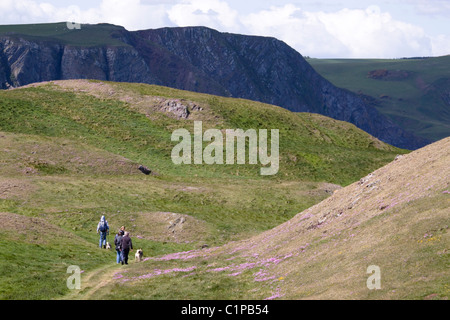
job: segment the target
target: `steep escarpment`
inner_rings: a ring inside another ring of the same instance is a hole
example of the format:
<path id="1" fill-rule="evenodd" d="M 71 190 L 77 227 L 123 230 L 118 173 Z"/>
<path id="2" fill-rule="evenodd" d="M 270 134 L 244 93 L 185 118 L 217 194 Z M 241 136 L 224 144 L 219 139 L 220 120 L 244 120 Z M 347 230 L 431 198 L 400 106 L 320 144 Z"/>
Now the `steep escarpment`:
<path id="1" fill-rule="evenodd" d="M 383 141 L 402 148 L 415 149 L 429 143 L 405 131 L 381 114 L 357 95 L 349 91 L 337 88 L 318 74 L 299 53 L 283 42 L 273 38 L 222 33 L 205 27 L 167 28 L 130 32 L 121 27 L 108 25 L 82 25 L 80 30 L 64 30 L 64 24 L 52 24 L 27 30 L 14 26 L 0 28 L 0 88 L 17 87 L 36 82 L 73 79 L 92 79 L 155 84 L 204 93 L 248 99 L 277 105 L 296 112 L 313 112 L 352 123 Z M 40 35 L 39 28 L 46 29 Z"/>
<path id="2" fill-rule="evenodd" d="M 0 40 L 1 57 L 0 61 L 2 65 L 0 68 L 4 72 L 0 72 L 2 88 L 15 87 L 35 82 L 39 82 L 56 77 L 61 77 L 61 59 L 63 52 L 63 46 L 57 43 L 47 43 L 40 41 L 32 41 L 24 38 L 2 37 Z"/>

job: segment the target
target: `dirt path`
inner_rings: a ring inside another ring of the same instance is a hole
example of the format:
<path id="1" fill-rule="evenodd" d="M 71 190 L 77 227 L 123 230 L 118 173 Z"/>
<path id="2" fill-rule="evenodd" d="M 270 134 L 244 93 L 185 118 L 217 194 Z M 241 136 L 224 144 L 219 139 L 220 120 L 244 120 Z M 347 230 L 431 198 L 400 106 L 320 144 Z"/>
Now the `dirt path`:
<path id="1" fill-rule="evenodd" d="M 82 274 L 81 279 L 81 290 L 71 290 L 68 294 L 61 298 L 63 300 L 96 300 L 96 293 L 113 280 L 114 274 L 121 269 L 115 264 L 109 264 L 99 268 L 92 271 L 88 274 Z"/>

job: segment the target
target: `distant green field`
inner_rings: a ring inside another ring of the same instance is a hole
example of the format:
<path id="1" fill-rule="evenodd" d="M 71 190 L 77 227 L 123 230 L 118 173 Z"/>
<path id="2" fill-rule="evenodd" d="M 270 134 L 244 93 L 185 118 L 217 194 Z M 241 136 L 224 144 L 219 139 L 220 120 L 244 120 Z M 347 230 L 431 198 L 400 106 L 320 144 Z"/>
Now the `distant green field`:
<path id="1" fill-rule="evenodd" d="M 405 129 L 414 133 L 419 136 L 435 141 L 450 135 L 450 106 L 444 102 L 442 97 L 448 95 L 448 82 L 450 78 L 450 55 L 436 58 L 414 59 L 308 59 L 307 61 L 324 77 L 337 86 L 348 89 L 354 92 L 370 96 L 376 99 L 372 103 L 378 110 L 392 119 Z M 394 76 L 377 79 L 373 77 L 369 77 L 369 73 L 377 70 L 386 70 L 394 72 Z"/>
<path id="2" fill-rule="evenodd" d="M 13 37 L 16 36 L 20 36 L 30 40 L 43 41 L 57 41 L 66 45 L 83 46 L 98 46 L 102 45 L 119 46 L 127 46 L 127 44 L 115 38 L 120 30 L 124 28 L 108 24 L 100 24 L 96 25 L 82 24 L 80 30 L 75 30 L 68 28 L 66 21 L 60 23 L 38 24 L 8 25 L 0 25 L 0 34 L 7 34 Z"/>

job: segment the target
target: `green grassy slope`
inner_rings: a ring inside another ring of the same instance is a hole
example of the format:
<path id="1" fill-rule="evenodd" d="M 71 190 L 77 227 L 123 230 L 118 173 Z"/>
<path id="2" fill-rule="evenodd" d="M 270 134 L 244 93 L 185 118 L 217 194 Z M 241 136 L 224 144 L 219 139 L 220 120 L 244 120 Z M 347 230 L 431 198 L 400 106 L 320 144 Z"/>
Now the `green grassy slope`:
<path id="1" fill-rule="evenodd" d="M 0 34 L 6 34 L 13 37 L 15 36 L 19 36 L 25 39 L 51 42 L 54 41 L 68 45 L 79 46 L 98 46 L 102 45 L 117 46 L 126 46 L 126 44 L 116 38 L 120 35 L 120 31 L 125 28 L 109 24 L 100 24 L 94 25 L 86 24 L 82 24 L 80 29 L 69 29 L 66 22 L 60 22 L 62 23 L 10 25 L 0 25 Z"/>
<path id="2" fill-rule="evenodd" d="M 191 177 L 195 175 L 206 177 L 234 176 L 260 178 L 260 165 L 227 166 L 223 165 L 193 165 L 177 166 L 173 164 L 170 156 L 172 148 L 177 144 L 170 140 L 172 131 L 178 128 L 186 128 L 193 135 L 193 121 L 180 121 L 151 110 L 147 111 L 136 101 L 126 102 L 127 95 L 181 99 L 194 102 L 202 107 L 203 111 L 194 111 L 191 120 L 197 115 L 203 122 L 203 129 L 213 128 L 222 129 L 235 128 L 250 129 L 278 129 L 280 133 L 280 169 L 277 175 L 268 177 L 272 179 L 284 179 L 324 181 L 345 185 L 366 174 L 371 170 L 392 159 L 395 154 L 405 152 L 380 142 L 352 125 L 317 115 L 303 113 L 295 114 L 281 108 L 245 100 L 223 98 L 154 86 L 135 84 L 110 84 L 112 92 L 117 91 L 117 99 L 78 92 L 63 90 L 52 84 L 48 85 L 1 92 L 0 130 L 11 132 L 73 139 L 118 154 L 134 161 L 148 165 L 161 174 Z M 94 91 L 97 86 L 102 86 L 100 82 L 92 81 L 90 85 Z"/>
<path id="3" fill-rule="evenodd" d="M 96 271 L 103 270 L 107 274 L 116 272 L 114 253 L 99 250 L 95 228 L 101 215 L 105 213 L 113 231 L 109 238 L 112 243 L 114 231 L 124 224 L 131 233 L 137 248 L 142 247 L 147 257 L 195 249 L 206 243 L 212 246 L 257 235 L 286 221 L 299 212 L 329 196 L 339 185 L 347 185 L 391 160 L 403 151 L 380 142 L 352 125 L 317 115 L 292 113 L 281 108 L 244 100 L 217 97 L 155 86 L 91 81 L 62 81 L 0 92 L 0 210 L 3 222 L 0 229 L 5 236 L 0 243 L 1 284 L 0 298 L 43 299 L 66 297 L 66 270 L 69 265 L 79 265 L 91 291 L 99 285 Z M 277 175 L 264 177 L 259 174 L 260 165 L 174 165 L 169 157 L 175 144 L 169 139 L 174 129 L 184 127 L 193 133 L 193 120 L 202 120 L 205 128 L 280 129 L 280 169 Z M 160 103 L 168 100 L 201 106 L 201 110 L 192 110 L 188 119 L 180 120 L 159 108 Z M 140 163 L 154 170 L 154 175 L 145 176 L 136 169 Z M 185 217 L 184 224 L 169 228 L 179 217 Z M 162 292 L 160 298 L 170 298 Z"/>
<path id="4" fill-rule="evenodd" d="M 378 60 L 370 59 L 308 59 L 309 63 L 323 76 L 337 86 L 375 98 L 374 105 L 379 111 L 388 116 L 404 128 L 420 136 L 436 141 L 450 135 L 450 107 L 442 100 L 449 85 L 442 87 L 441 83 L 447 81 L 450 77 L 450 56 L 434 57 L 436 58 L 417 59 Z M 387 70 L 395 72 L 400 71 L 396 75 L 382 79 L 369 76 L 370 71 Z"/>
<path id="5" fill-rule="evenodd" d="M 103 285 L 91 290 L 87 288 L 70 297 L 82 299 L 98 296 L 104 299 L 140 298 L 146 299 L 366 299 L 399 300 L 404 299 L 447 300 L 450 294 L 449 281 L 449 223 L 450 193 L 448 180 L 450 173 L 448 166 L 449 160 L 450 137 L 398 159 L 345 188 L 337 190 L 332 196 L 300 213 L 284 224 L 251 238 L 211 249 L 191 251 L 150 258 L 144 262 L 125 268 L 112 268 Z M 378 288 L 370 287 L 376 274 L 380 279 Z M 378 274 L 373 273 L 374 266 L 380 270 Z"/>

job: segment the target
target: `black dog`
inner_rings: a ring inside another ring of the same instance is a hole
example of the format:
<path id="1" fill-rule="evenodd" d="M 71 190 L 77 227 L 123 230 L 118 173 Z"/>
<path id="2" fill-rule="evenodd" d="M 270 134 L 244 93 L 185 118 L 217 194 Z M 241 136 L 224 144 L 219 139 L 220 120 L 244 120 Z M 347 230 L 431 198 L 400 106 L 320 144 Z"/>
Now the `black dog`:
<path id="1" fill-rule="evenodd" d="M 140 165 L 138 169 L 143 173 L 147 175 L 149 175 L 151 172 L 151 170 L 141 165 Z"/>

